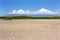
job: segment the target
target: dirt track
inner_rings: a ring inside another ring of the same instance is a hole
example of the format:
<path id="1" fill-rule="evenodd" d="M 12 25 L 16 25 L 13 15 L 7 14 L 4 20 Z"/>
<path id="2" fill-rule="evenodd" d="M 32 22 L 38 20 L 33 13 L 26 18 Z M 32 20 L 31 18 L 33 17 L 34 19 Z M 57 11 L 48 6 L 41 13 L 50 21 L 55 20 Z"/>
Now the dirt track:
<path id="1" fill-rule="evenodd" d="M 60 40 L 60 20 L 47 20 L 37 19 L 39 20 L 35 19 L 36 20 L 30 19 L 23 19 L 25 20 L 22 19 L 20 20 L 0 20 L 0 40 Z"/>

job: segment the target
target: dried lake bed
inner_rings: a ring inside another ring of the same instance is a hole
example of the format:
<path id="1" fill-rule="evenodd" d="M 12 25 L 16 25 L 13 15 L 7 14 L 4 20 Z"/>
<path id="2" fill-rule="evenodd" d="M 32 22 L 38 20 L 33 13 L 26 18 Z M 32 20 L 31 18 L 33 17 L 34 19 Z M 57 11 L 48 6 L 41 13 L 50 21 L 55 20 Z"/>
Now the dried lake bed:
<path id="1" fill-rule="evenodd" d="M 0 40 L 60 40 L 60 19 L 18 19 L 16 20 L 0 20 Z"/>

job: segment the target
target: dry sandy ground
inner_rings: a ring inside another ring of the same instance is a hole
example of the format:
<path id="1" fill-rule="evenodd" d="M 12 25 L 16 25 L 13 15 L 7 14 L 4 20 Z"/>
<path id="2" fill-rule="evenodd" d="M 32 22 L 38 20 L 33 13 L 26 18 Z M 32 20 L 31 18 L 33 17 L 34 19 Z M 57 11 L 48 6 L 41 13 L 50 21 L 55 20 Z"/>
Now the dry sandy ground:
<path id="1" fill-rule="evenodd" d="M 56 19 L 52 20 L 53 19 L 48 20 L 38 19 L 39 20 L 35 19 L 36 20 L 30 19 L 23 19 L 25 20 L 22 19 L 20 20 L 0 20 L 0 40 L 60 40 L 60 20 L 54 20 Z"/>

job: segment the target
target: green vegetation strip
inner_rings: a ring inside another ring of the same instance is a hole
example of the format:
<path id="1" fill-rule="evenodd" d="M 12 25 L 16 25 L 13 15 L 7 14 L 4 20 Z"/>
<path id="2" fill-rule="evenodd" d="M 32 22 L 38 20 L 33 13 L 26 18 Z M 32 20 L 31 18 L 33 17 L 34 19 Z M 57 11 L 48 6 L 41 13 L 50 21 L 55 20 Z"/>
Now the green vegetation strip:
<path id="1" fill-rule="evenodd" d="M 60 16 L 48 17 L 37 17 L 25 16 L 3 16 L 5 17 L 0 17 L 0 19 L 10 20 L 15 19 L 60 19 Z"/>

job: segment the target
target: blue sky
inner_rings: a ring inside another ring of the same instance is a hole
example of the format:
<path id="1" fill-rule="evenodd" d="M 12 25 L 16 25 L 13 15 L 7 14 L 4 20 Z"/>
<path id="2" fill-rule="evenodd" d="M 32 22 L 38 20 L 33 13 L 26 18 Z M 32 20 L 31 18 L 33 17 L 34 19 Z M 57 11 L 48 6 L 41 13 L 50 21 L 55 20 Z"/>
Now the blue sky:
<path id="1" fill-rule="evenodd" d="M 13 10 L 20 10 L 18 9 L 29 10 L 34 11 L 38 10 L 42 8 L 45 9 L 43 8 L 53 11 L 60 10 L 60 0 L 0 0 L 0 15 L 6 15 Z"/>

